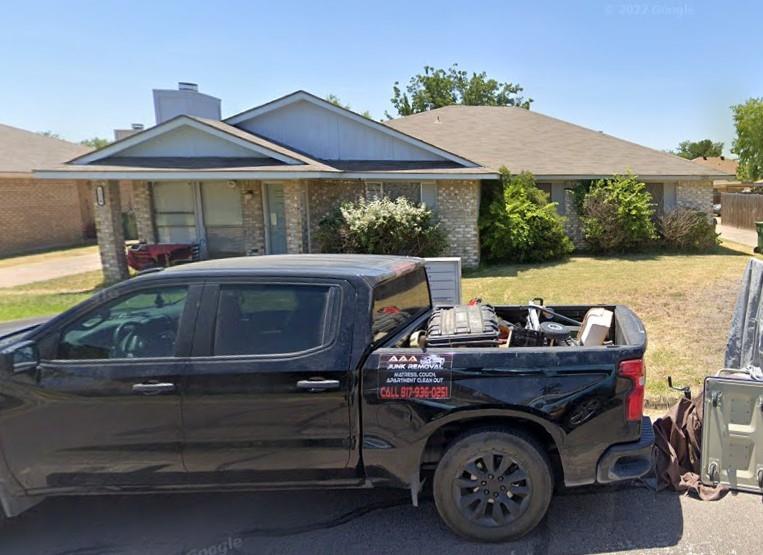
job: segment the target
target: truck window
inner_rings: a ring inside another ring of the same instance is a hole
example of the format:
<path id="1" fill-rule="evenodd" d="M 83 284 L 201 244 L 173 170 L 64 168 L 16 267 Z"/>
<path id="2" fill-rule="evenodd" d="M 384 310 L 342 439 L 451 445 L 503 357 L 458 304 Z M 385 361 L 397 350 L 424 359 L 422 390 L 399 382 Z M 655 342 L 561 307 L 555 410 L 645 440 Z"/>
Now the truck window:
<path id="1" fill-rule="evenodd" d="M 409 321 L 431 307 L 430 293 L 425 269 L 421 267 L 413 271 L 383 283 L 374 289 L 374 298 L 372 310 L 372 334 L 375 342 L 380 341 Z"/>
<path id="2" fill-rule="evenodd" d="M 249 285 L 221 285 L 215 328 L 213 354 L 218 356 L 231 355 L 266 355 L 295 353 L 318 347 L 330 342 L 328 321 L 331 286 L 288 284 L 253 284 Z"/>
<path id="3" fill-rule="evenodd" d="M 165 357 L 174 357 L 178 329 L 187 296 L 187 288 L 182 286 L 149 289 L 130 294 L 108 305 L 97 308 L 66 327 L 60 335 L 57 359 L 64 360 Z"/>

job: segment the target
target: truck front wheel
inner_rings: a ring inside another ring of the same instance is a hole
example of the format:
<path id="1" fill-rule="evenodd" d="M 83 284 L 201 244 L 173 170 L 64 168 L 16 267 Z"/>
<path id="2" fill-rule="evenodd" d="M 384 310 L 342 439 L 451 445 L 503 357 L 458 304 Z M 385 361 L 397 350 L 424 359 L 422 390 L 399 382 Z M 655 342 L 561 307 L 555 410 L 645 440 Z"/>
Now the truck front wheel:
<path id="1" fill-rule="evenodd" d="M 433 488 L 436 507 L 443 521 L 457 534 L 479 541 L 498 542 L 518 539 L 533 530 L 546 514 L 552 496 L 553 482 L 549 461 L 542 448 L 530 437 L 516 431 L 480 430 L 458 439 L 447 450 L 436 469 Z"/>

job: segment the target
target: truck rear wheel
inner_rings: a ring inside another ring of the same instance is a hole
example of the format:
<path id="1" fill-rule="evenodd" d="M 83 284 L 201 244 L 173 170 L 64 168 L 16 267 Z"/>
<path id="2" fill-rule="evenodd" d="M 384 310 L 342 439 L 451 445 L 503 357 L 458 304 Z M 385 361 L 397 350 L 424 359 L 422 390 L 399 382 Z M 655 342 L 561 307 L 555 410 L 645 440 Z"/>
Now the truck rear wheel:
<path id="1" fill-rule="evenodd" d="M 479 541 L 496 542 L 515 540 L 532 531 L 540 522 L 546 513 L 552 496 L 553 480 L 549 462 L 542 448 L 531 438 L 516 431 L 484 430 L 462 437 L 449 447 L 436 469 L 433 488 L 436 507 L 443 521 L 457 534 Z"/>

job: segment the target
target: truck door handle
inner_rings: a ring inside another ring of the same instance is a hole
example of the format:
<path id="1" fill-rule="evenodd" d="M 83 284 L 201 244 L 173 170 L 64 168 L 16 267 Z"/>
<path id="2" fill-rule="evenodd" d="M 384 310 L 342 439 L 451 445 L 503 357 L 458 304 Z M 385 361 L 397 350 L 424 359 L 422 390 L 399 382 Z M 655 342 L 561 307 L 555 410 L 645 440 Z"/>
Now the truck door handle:
<path id="1" fill-rule="evenodd" d="M 156 395 L 165 392 L 175 391 L 175 383 L 159 382 L 145 382 L 132 385 L 132 389 L 133 393 L 137 393 L 145 395 Z"/>
<path id="2" fill-rule="evenodd" d="M 340 384 L 338 380 L 323 379 L 317 378 L 314 378 L 306 380 L 299 380 L 297 383 L 297 388 L 304 389 L 315 392 L 334 390 L 339 388 Z"/>

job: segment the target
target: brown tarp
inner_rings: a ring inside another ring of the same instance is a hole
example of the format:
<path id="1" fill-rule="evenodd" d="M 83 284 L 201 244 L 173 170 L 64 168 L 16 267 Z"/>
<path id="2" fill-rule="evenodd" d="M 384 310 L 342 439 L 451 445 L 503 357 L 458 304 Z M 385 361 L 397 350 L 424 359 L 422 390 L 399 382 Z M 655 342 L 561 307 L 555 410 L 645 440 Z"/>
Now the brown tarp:
<path id="1" fill-rule="evenodd" d="M 653 451 L 658 490 L 669 489 L 680 492 L 693 494 L 704 500 L 716 500 L 722 498 L 729 490 L 723 486 L 708 486 L 701 483 L 699 474 L 701 470 L 701 446 L 703 415 L 703 394 L 693 400 L 683 398 L 671 408 L 665 416 L 656 420 L 653 425 L 655 440 Z"/>

